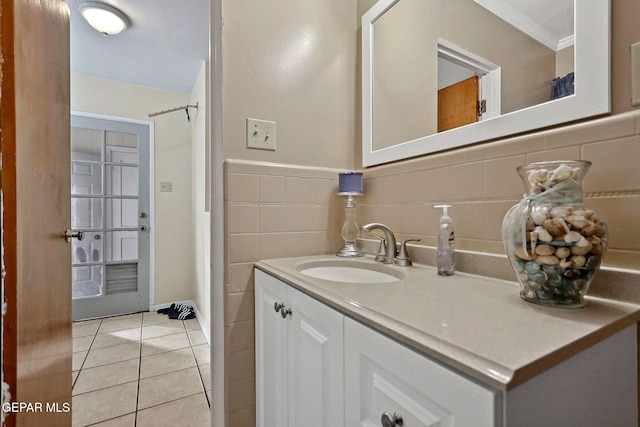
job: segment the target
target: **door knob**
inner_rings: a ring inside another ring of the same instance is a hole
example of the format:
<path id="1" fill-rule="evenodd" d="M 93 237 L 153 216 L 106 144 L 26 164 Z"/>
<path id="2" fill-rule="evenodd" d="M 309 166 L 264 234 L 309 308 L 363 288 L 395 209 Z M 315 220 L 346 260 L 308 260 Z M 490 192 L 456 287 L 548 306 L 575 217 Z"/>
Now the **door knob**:
<path id="1" fill-rule="evenodd" d="M 403 421 L 402 416 L 396 413 L 393 414 L 393 415 L 388 412 L 386 412 L 382 414 L 381 421 L 383 427 L 390 427 L 403 426 Z"/>
<path id="2" fill-rule="evenodd" d="M 148 227 L 145 225 L 141 225 L 140 227 L 139 225 L 139 230 L 143 232 L 148 230 Z"/>
<path id="3" fill-rule="evenodd" d="M 81 241 L 84 239 L 84 234 L 82 231 L 74 232 L 73 231 L 68 229 L 65 233 L 65 238 L 68 243 L 70 243 L 73 237 Z"/>

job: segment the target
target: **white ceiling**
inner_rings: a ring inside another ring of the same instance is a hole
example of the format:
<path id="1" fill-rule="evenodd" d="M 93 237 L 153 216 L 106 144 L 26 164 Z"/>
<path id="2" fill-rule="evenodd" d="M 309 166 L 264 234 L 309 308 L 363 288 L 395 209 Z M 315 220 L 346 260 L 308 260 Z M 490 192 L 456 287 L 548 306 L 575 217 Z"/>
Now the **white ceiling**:
<path id="1" fill-rule="evenodd" d="M 185 93 L 191 93 L 202 64 L 209 57 L 209 0 L 102 0 L 102 2 L 117 8 L 127 15 L 132 25 L 128 29 L 117 35 L 105 37 L 90 27 L 78 12 L 77 5 L 86 0 L 66 0 L 70 10 L 71 30 L 71 72 L 156 88 Z"/>
<path id="2" fill-rule="evenodd" d="M 574 0 L 474 0 L 474 1 L 528 35 L 556 51 L 565 47 L 573 45 L 574 25 Z"/>

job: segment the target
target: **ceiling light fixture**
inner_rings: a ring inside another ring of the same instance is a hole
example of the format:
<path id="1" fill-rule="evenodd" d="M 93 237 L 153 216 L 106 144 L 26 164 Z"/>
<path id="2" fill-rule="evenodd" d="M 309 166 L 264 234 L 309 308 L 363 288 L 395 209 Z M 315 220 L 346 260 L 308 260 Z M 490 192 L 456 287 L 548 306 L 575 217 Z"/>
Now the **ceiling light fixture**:
<path id="1" fill-rule="evenodd" d="M 130 26 L 130 22 L 126 15 L 117 9 L 109 5 L 103 3 L 90 1 L 88 2 L 83 2 L 78 5 L 78 9 L 82 15 L 93 28 L 105 36 L 118 34 Z"/>

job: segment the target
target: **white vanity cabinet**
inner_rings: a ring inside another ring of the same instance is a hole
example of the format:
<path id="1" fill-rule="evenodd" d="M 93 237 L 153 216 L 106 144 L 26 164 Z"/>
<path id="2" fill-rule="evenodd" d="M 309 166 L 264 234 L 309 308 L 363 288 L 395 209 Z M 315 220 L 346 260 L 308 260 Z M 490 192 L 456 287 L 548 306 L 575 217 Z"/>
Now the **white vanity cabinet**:
<path id="1" fill-rule="evenodd" d="M 294 289 L 277 279 L 259 270 L 255 270 L 256 378 L 256 423 L 258 427 L 344 426 L 343 319 L 343 315 L 321 303 Z"/>
<path id="2" fill-rule="evenodd" d="M 345 425 L 350 426 L 382 426 L 425 427 L 458 426 L 493 427 L 501 424 L 495 420 L 500 419 L 497 391 L 467 379 L 408 348 L 346 317 L 345 322 L 345 400 L 350 403 L 345 407 Z M 381 422 L 384 416 L 386 424 Z"/>

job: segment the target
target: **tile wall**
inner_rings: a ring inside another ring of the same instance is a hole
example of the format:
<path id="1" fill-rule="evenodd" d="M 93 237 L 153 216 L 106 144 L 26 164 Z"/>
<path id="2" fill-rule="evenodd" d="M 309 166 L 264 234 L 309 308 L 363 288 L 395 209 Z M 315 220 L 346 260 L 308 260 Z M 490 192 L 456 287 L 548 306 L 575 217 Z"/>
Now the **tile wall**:
<path id="1" fill-rule="evenodd" d="M 230 160 L 225 163 L 225 227 L 226 231 L 225 290 L 225 355 L 228 426 L 255 426 L 254 294 L 253 289 L 253 262 L 262 259 L 320 254 L 339 250 L 341 243 L 340 231 L 342 226 L 344 201 L 336 196 L 338 174 L 341 170 L 280 165 L 255 162 Z"/>
<path id="2" fill-rule="evenodd" d="M 454 204 L 451 213 L 455 223 L 457 249 L 504 255 L 501 239 L 501 224 L 505 211 L 521 199 L 524 189 L 515 168 L 529 162 L 547 160 L 576 159 L 590 160 L 593 164 L 584 182 L 585 201 L 609 221 L 610 229 L 610 248 L 604 262 L 606 267 L 640 270 L 640 137 L 640 112 L 631 112 L 564 127 L 464 148 L 365 170 L 365 196 L 358 199 L 358 222 L 362 224 L 373 221 L 386 223 L 400 239 L 417 237 L 422 239 L 419 245 L 433 246 L 440 213 L 432 206 L 439 203 Z M 336 195 L 338 170 L 230 160 L 225 163 L 225 209 L 226 247 L 225 274 L 226 381 L 228 425 L 234 427 L 255 426 L 255 399 L 253 262 L 260 259 L 330 253 L 340 248 L 344 201 Z"/>

